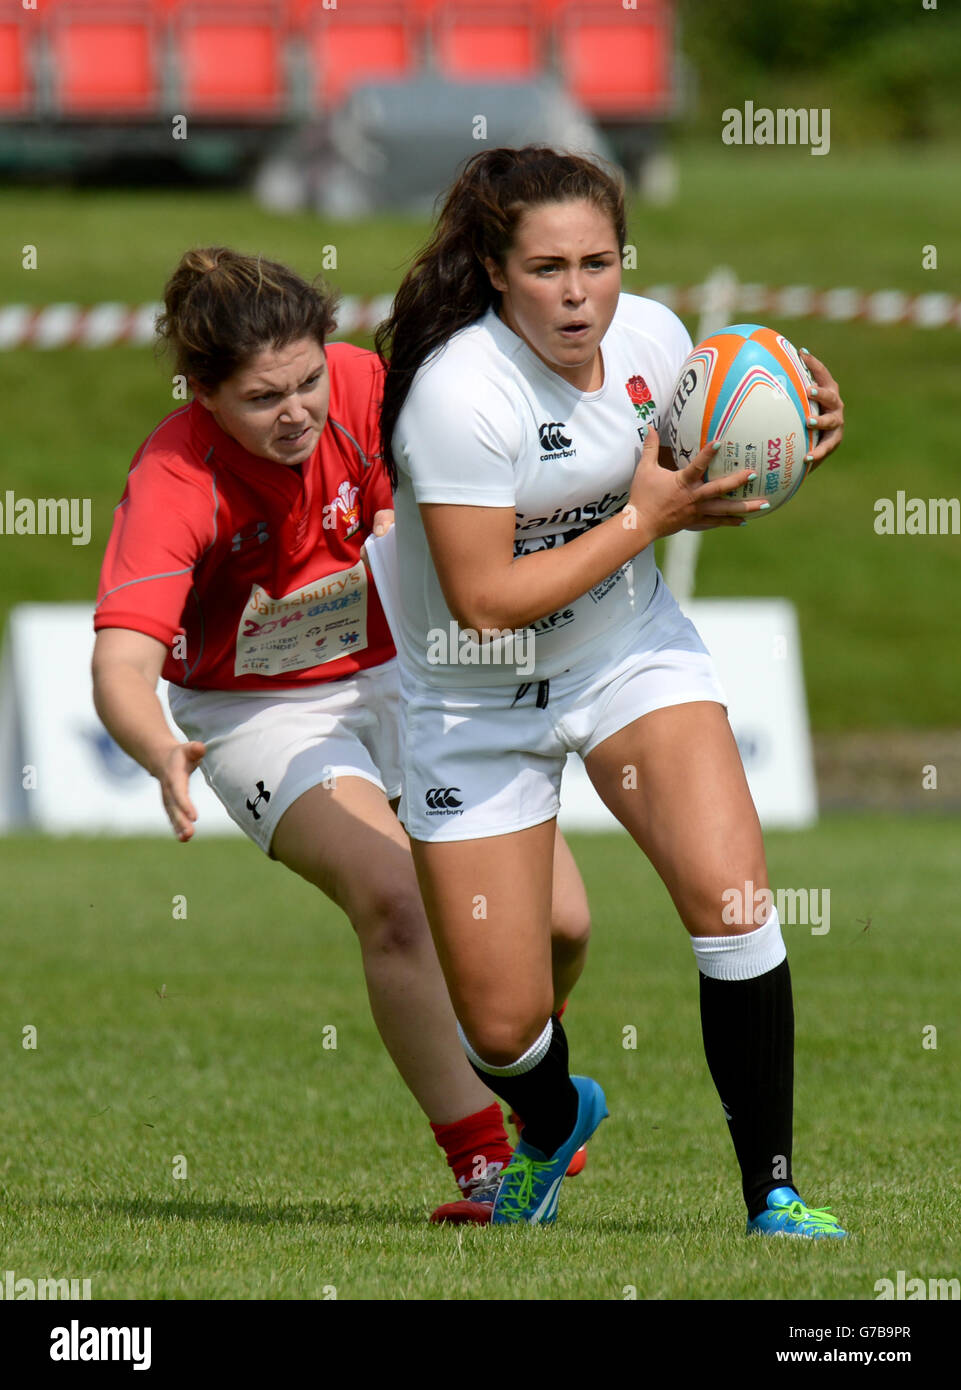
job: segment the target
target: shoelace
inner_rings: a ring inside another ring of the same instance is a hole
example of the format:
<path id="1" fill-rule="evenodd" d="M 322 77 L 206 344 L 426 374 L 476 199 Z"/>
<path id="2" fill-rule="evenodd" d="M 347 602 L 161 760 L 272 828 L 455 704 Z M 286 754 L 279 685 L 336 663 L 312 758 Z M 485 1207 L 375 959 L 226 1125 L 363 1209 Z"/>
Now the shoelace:
<path id="1" fill-rule="evenodd" d="M 479 1179 L 472 1182 L 465 1191 L 465 1199 L 477 1203 L 492 1203 L 495 1199 L 502 1175 L 499 1171 L 483 1179 Z"/>
<path id="2" fill-rule="evenodd" d="M 808 1209 L 804 1203 L 798 1200 L 785 1205 L 780 1205 L 775 1209 L 780 1212 L 785 1212 L 794 1220 L 800 1222 L 807 1222 L 822 1229 L 840 1229 L 840 1223 L 827 1208 L 821 1209 Z"/>
<path id="3" fill-rule="evenodd" d="M 534 1183 L 540 1173 L 554 1166 L 550 1160 L 540 1161 L 534 1160 L 525 1155 L 515 1153 L 510 1164 L 503 1174 L 499 1210 L 507 1216 L 509 1220 L 521 1220 L 532 1201 Z"/>

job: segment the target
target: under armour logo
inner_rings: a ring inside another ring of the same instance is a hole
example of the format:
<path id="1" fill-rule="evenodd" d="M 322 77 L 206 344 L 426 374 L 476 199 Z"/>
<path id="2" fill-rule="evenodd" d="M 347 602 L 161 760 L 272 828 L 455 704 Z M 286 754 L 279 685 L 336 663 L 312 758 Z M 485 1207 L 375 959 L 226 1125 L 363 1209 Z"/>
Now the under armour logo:
<path id="1" fill-rule="evenodd" d="M 539 427 L 539 438 L 542 448 L 548 451 L 555 451 L 570 447 L 572 440 L 564 433 L 566 426 L 564 422 L 546 422 Z"/>
<path id="2" fill-rule="evenodd" d="M 260 815 L 256 808 L 262 800 L 268 803 L 272 794 L 265 787 L 263 781 L 258 781 L 256 784 L 258 795 L 252 803 L 249 799 L 246 802 L 247 809 L 251 812 L 256 820 L 260 820 Z"/>
<path id="3" fill-rule="evenodd" d="M 237 552 L 246 541 L 255 541 L 262 545 L 269 540 L 268 524 L 264 521 L 258 521 L 254 528 L 246 532 L 238 531 L 232 536 L 231 548 L 233 552 Z"/>
<path id="4" fill-rule="evenodd" d="M 462 790 L 457 787 L 429 789 L 426 793 L 426 805 L 432 809 L 444 809 L 461 807 L 462 803 L 455 794 Z"/>

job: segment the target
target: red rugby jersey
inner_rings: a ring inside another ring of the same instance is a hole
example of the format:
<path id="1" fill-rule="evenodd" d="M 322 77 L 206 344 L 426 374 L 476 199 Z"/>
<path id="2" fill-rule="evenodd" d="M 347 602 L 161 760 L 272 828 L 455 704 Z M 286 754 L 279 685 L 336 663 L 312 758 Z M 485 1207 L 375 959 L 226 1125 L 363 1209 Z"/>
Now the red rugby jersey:
<path id="1" fill-rule="evenodd" d="M 378 422 L 383 370 L 376 354 L 340 342 L 325 349 L 331 385 L 328 421 L 314 452 L 299 469 L 251 455 L 223 431 L 197 400 L 165 417 L 136 453 L 115 518 L 101 573 L 94 626 L 130 628 L 161 640 L 170 650 L 161 674 L 179 686 L 206 689 L 279 689 L 343 678 L 394 657 L 394 648 L 378 596 L 359 554 L 377 510 L 393 506 L 390 485 L 380 456 Z"/>

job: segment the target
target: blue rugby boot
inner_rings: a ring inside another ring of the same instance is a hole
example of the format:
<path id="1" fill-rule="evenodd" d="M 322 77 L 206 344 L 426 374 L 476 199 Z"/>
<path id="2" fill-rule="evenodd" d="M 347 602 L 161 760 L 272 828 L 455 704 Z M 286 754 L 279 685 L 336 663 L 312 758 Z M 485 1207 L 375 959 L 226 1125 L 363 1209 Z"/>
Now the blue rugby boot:
<path id="1" fill-rule="evenodd" d="M 574 1154 L 591 1136 L 608 1113 L 604 1092 L 596 1082 L 587 1077 L 571 1076 L 572 1081 L 579 1096 L 577 1119 L 573 1130 L 567 1141 L 550 1157 L 520 1139 L 511 1162 L 502 1174 L 491 1216 L 491 1224 L 553 1224 L 556 1220 L 559 1190 Z"/>
<path id="2" fill-rule="evenodd" d="M 790 1187 L 779 1187 L 767 1194 L 767 1209 L 747 1223 L 747 1234 L 761 1234 L 769 1236 L 789 1236 L 815 1239 L 827 1237 L 843 1238 L 847 1235 L 829 1209 L 810 1209 L 804 1204 L 795 1190 Z"/>

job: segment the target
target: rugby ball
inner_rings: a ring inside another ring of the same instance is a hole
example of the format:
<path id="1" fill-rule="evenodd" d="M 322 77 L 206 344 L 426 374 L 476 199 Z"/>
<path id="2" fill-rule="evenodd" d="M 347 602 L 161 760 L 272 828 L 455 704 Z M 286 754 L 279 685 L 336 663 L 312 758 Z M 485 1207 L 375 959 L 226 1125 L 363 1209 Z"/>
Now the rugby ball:
<path id="1" fill-rule="evenodd" d="M 748 467 L 759 475 L 755 481 L 727 495 L 733 498 L 760 498 L 769 502 L 771 512 L 790 500 L 809 471 L 805 458 L 817 444 L 818 431 L 807 426 L 807 418 L 818 414 L 816 403 L 806 395 L 813 378 L 792 344 L 775 330 L 755 324 L 738 324 L 724 328 L 695 347 L 683 365 L 673 393 L 668 420 L 668 440 L 678 467 L 684 467 L 710 442 L 720 437 L 722 445 L 704 477 L 714 479 Z"/>

